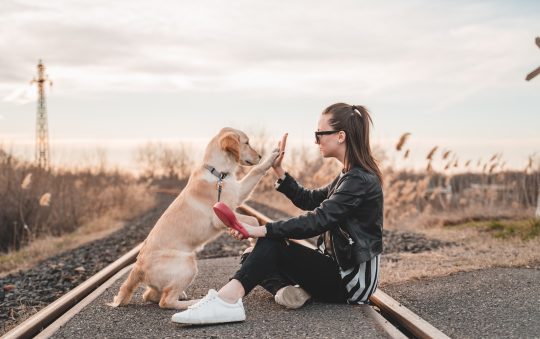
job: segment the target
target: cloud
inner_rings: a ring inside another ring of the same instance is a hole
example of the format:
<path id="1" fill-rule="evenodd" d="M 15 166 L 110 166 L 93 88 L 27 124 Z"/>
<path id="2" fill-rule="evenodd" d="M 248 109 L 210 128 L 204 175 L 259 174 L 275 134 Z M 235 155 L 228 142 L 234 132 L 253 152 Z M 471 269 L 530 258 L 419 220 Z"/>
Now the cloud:
<path id="1" fill-rule="evenodd" d="M 11 92 L 13 87 L 28 80 L 38 59 L 43 58 L 60 93 L 193 91 L 202 93 L 244 91 L 287 94 L 293 91 L 314 96 L 329 95 L 347 97 L 369 96 L 390 102 L 423 101 L 434 111 L 442 111 L 477 93 L 513 79 L 522 80 L 523 74 L 517 75 L 521 64 L 535 64 L 521 49 L 531 33 L 539 24 L 526 14 L 533 11 L 508 10 L 505 5 L 481 2 L 456 4 L 434 3 L 425 1 L 370 3 L 347 1 L 314 4 L 308 1 L 294 1 L 286 4 L 260 1 L 239 1 L 234 3 L 185 1 L 181 2 L 158 0 L 150 3 L 121 1 L 111 3 L 86 1 L 76 2 L 54 0 L 34 7 L 30 1 L 9 2 L 9 13 L 0 13 L 0 19 L 4 22 L 0 35 L 0 49 L 13 52 L 2 56 L 0 91 Z"/>
<path id="2" fill-rule="evenodd" d="M 36 101 L 37 97 L 36 90 L 29 86 L 21 87 L 17 88 L 10 93 L 2 99 L 2 101 L 19 105 L 25 104 L 32 101 Z"/>

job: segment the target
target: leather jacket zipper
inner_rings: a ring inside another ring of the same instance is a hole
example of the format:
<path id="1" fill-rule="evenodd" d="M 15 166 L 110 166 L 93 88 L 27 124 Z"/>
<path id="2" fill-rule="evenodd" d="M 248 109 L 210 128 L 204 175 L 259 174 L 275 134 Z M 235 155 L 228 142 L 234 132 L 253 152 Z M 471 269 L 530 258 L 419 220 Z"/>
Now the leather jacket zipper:
<path id="1" fill-rule="evenodd" d="M 348 239 L 349 245 L 353 245 L 354 243 L 354 242 L 348 233 L 343 230 L 339 227 L 339 231 Z"/>
<path id="2" fill-rule="evenodd" d="M 333 249 L 333 253 L 337 263 L 339 267 L 342 267 L 339 262 L 337 253 L 336 252 L 336 248 L 334 243 L 334 239 L 332 234 L 330 231 L 329 234 L 331 241 Z"/>

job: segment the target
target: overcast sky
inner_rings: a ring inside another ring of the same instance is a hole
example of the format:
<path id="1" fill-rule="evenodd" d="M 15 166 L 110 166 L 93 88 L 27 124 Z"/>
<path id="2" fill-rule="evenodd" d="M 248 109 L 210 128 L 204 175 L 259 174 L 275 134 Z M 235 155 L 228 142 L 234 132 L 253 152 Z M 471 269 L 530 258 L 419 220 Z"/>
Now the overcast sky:
<path id="1" fill-rule="evenodd" d="M 0 8 L 0 142 L 13 146 L 19 153 L 31 156 L 35 130 L 35 90 L 28 83 L 35 76 L 37 60 L 43 58 L 54 85 L 48 96 L 49 127 L 54 159 L 63 159 L 80 148 L 100 145 L 110 150 L 111 159 L 127 159 L 127 150 L 146 140 L 187 140 L 204 143 L 224 125 L 255 132 L 263 129 L 276 140 L 285 131 L 295 143 L 311 143 L 318 116 L 324 107 L 336 102 L 365 105 L 371 110 L 375 126 L 372 142 L 390 150 L 403 132 L 411 132 L 410 144 L 413 160 L 418 162 L 435 145 L 455 151 L 462 159 L 486 157 L 501 151 L 509 167 L 524 168 L 529 153 L 540 152 L 540 78 L 525 82 L 525 75 L 540 65 L 540 49 L 534 45 L 534 38 L 540 35 L 540 1 L 307 1 L 144 1 L 21 1 L 1 0 Z"/>

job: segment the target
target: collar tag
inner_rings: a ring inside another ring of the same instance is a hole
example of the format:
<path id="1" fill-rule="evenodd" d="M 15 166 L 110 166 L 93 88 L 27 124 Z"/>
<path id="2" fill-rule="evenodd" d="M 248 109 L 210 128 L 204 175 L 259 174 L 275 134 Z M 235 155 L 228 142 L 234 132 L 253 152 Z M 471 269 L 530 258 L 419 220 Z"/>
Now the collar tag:
<path id="1" fill-rule="evenodd" d="M 214 167 L 205 164 L 204 167 L 212 174 L 218 178 L 217 185 L 218 195 L 217 199 L 218 203 L 220 201 L 221 193 L 223 189 L 223 179 L 225 179 L 228 174 L 227 172 L 221 172 L 217 171 Z"/>

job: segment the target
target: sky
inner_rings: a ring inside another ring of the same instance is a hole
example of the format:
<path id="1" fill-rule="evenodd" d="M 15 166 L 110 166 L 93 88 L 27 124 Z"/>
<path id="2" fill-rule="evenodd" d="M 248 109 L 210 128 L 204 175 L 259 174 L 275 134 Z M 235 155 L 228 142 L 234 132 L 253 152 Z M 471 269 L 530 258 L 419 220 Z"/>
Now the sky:
<path id="1" fill-rule="evenodd" d="M 509 168 L 525 168 L 529 154 L 540 153 L 540 78 L 527 82 L 524 76 L 540 65 L 540 50 L 533 42 L 540 33 L 540 1 L 313 1 L 309 0 L 273 1 L 100 1 L 51 0 L 47 1 L 1 0 L 0 6 L 0 144 L 29 159 L 33 157 L 36 111 L 36 89 L 30 85 L 39 59 L 43 59 L 53 86 L 47 92 L 49 130 L 53 163 L 76 161 L 80 156 L 98 148 L 107 150 L 110 162 L 132 166 L 134 148 L 147 141 L 186 142 L 201 147 L 222 127 L 231 126 L 255 135 L 263 131 L 275 141 L 287 131 L 292 145 L 313 145 L 313 134 L 321 110 L 336 102 L 364 105 L 371 111 L 374 124 L 371 142 L 385 150 L 397 166 L 424 166 L 426 153 L 434 146 L 454 151 L 460 159 L 487 159 L 495 153 L 501 153 Z M 411 132 L 408 145 L 412 157 L 404 162 L 393 149 L 401 134 Z"/>

